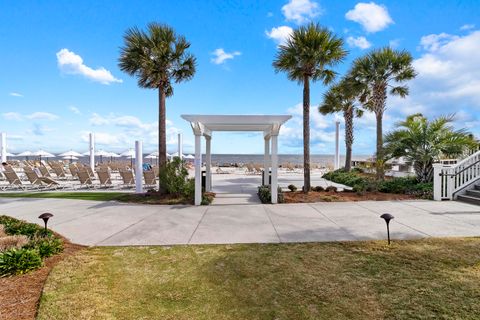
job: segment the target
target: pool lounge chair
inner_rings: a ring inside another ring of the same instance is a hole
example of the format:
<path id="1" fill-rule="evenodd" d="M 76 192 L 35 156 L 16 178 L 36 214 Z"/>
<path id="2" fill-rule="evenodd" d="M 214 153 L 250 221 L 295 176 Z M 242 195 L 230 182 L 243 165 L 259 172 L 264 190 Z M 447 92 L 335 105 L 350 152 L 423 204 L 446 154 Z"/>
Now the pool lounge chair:
<path id="1" fill-rule="evenodd" d="M 100 170 L 96 172 L 100 182 L 100 186 L 109 187 L 113 187 L 113 185 L 111 179 L 110 172 L 107 170 Z"/>
<path id="2" fill-rule="evenodd" d="M 149 171 L 144 171 L 143 174 L 145 182 L 145 186 L 148 187 L 155 187 L 157 184 L 156 180 L 156 176 L 153 170 L 147 170 Z"/>
<path id="3" fill-rule="evenodd" d="M 126 171 L 121 170 L 120 173 L 121 176 L 123 181 L 123 185 L 121 186 L 127 187 L 131 187 L 135 185 L 135 181 L 134 177 L 133 172 L 129 170 L 124 170 Z"/>

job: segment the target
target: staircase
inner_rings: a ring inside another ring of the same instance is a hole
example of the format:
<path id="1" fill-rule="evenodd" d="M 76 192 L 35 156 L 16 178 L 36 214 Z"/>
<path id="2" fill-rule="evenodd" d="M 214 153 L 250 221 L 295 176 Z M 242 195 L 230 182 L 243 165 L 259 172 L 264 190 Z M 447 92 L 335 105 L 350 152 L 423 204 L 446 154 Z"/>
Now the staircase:
<path id="1" fill-rule="evenodd" d="M 478 184 L 475 184 L 473 189 L 468 190 L 467 189 L 465 194 L 457 196 L 457 200 L 473 204 L 480 205 L 480 183 L 476 183 Z"/>
<path id="2" fill-rule="evenodd" d="M 439 163 L 433 165 L 434 169 L 434 200 L 440 201 L 443 200 L 458 200 L 480 205 L 480 151 L 477 152 L 469 156 L 458 163 L 453 165 L 448 165 Z"/>

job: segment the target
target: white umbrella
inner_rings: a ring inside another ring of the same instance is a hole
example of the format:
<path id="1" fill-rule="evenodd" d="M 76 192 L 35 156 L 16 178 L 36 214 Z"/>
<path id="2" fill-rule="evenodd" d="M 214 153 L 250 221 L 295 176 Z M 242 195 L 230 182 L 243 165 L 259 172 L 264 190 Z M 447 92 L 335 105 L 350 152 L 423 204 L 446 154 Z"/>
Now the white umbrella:
<path id="1" fill-rule="evenodd" d="M 78 157 L 82 157 L 83 155 L 75 151 L 71 150 L 69 151 L 68 151 L 58 155 L 59 156 L 63 157 L 62 159 L 70 160 L 72 162 L 74 160 L 78 160 Z"/>
<path id="2" fill-rule="evenodd" d="M 27 151 L 20 153 L 15 156 L 20 157 L 25 157 L 28 161 L 28 157 L 33 155 L 34 154 L 30 151 Z"/>
<path id="3" fill-rule="evenodd" d="M 122 157 L 118 154 L 113 152 L 109 152 L 108 155 L 110 157 L 110 161 L 114 160 L 113 159 L 113 158 L 117 158 Z"/>
<path id="4" fill-rule="evenodd" d="M 190 154 L 184 157 L 186 159 L 194 159 L 196 158 L 192 155 Z"/>
<path id="5" fill-rule="evenodd" d="M 171 153 L 171 157 L 177 157 L 180 155 L 178 154 L 180 153 L 176 152 L 172 154 Z M 182 154 L 182 158 L 185 158 L 186 157 L 185 154 Z"/>
<path id="6" fill-rule="evenodd" d="M 6 156 L 9 157 L 16 157 L 16 155 L 8 152 L 6 152 Z"/>
<path id="7" fill-rule="evenodd" d="M 48 158 L 55 157 L 55 155 L 45 151 L 41 149 L 37 151 L 32 153 L 33 156 L 37 156 L 40 158 L 40 162 L 42 157 Z"/>
<path id="8" fill-rule="evenodd" d="M 110 156 L 110 153 L 103 150 L 98 150 L 94 152 L 95 156 L 99 156 L 100 157 L 100 161 L 103 162 L 103 156 Z"/>
<path id="9" fill-rule="evenodd" d="M 69 160 L 78 160 L 79 158 L 75 156 L 65 156 L 63 157 L 62 158 L 62 159 Z"/>
<path id="10" fill-rule="evenodd" d="M 89 151 L 82 153 L 82 156 L 89 156 L 90 155 L 90 151 Z"/>
<path id="11" fill-rule="evenodd" d="M 122 156 L 123 156 L 127 157 L 131 159 L 131 167 L 133 167 L 133 159 L 135 159 L 135 151 L 134 149 L 130 149 L 120 154 Z"/>

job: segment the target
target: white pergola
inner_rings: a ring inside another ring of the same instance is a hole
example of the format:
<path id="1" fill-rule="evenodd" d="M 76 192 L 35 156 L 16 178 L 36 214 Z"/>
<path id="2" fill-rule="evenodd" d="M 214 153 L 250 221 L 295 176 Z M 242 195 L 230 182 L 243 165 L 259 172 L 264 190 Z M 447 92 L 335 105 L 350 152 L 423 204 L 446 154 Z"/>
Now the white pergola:
<path id="1" fill-rule="evenodd" d="M 211 191 L 212 187 L 211 172 L 211 140 L 213 131 L 243 131 L 247 132 L 256 131 L 263 132 L 265 144 L 264 155 L 264 181 L 268 184 L 268 168 L 271 167 L 271 181 L 272 203 L 277 203 L 278 173 L 278 137 L 281 126 L 292 117 L 289 115 L 181 115 L 182 118 L 190 122 L 195 136 L 195 205 L 200 205 L 202 200 L 201 171 L 202 166 L 201 137 L 204 136 L 206 141 L 206 191 Z"/>

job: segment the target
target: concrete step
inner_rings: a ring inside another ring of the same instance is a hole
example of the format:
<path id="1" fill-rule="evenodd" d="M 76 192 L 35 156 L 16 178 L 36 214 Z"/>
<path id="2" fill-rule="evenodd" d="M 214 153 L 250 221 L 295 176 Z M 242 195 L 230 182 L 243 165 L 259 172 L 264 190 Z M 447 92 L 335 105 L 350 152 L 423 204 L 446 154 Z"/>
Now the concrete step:
<path id="1" fill-rule="evenodd" d="M 476 190 L 480 190 L 480 184 L 475 184 L 474 189 Z"/>
<path id="2" fill-rule="evenodd" d="M 459 195 L 457 198 L 458 201 L 466 202 L 471 204 L 480 205 L 480 198 L 474 197 L 476 196 L 463 195 Z"/>
<path id="3" fill-rule="evenodd" d="M 480 199 L 480 190 L 467 190 L 466 193 L 466 195 L 478 198 Z"/>

